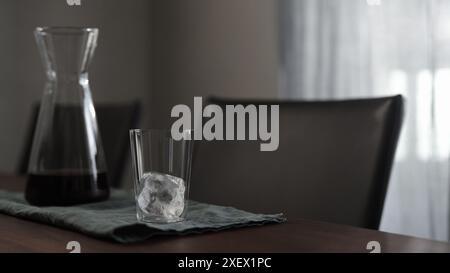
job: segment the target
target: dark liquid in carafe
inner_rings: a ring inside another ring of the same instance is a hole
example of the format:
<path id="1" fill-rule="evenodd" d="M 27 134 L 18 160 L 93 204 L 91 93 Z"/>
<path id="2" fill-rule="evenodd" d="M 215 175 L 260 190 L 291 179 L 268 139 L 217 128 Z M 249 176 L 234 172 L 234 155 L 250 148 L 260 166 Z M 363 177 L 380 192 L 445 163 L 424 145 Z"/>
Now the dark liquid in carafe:
<path id="1" fill-rule="evenodd" d="M 67 206 L 85 203 L 96 202 L 104 200 L 109 197 L 109 190 L 106 172 L 97 173 L 96 175 L 87 173 L 63 173 L 53 173 L 31 174 L 29 175 L 25 194 L 25 198 L 30 204 L 38 206 Z"/>

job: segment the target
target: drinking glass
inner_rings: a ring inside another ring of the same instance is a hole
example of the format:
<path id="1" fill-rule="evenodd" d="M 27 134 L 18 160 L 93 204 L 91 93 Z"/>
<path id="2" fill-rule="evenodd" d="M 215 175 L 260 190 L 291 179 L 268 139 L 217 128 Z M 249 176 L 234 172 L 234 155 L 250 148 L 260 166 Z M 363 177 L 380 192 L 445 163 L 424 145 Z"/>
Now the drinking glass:
<path id="1" fill-rule="evenodd" d="M 170 130 L 148 130 L 134 129 L 130 131 L 130 139 L 133 169 L 135 186 L 134 185 L 137 214 L 138 221 L 146 223 L 169 223 L 183 221 L 186 216 L 191 170 L 192 152 L 193 146 L 192 135 L 192 131 L 188 130 L 183 132 L 183 139 L 179 140 L 173 140 Z"/>

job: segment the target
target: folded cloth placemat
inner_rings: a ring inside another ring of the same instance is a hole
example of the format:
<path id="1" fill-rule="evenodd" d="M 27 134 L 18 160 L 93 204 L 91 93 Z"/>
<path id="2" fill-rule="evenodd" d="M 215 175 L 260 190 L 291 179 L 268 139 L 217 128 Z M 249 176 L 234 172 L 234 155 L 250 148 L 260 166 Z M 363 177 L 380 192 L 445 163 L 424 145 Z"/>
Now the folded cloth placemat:
<path id="1" fill-rule="evenodd" d="M 22 193 L 4 191 L 0 191 L 0 213 L 6 214 L 80 232 L 98 238 L 107 239 L 122 243 L 130 243 L 142 241 L 156 235 L 179 235 L 212 231 L 272 223 L 280 223 L 286 221 L 282 214 L 255 214 L 233 208 L 213 205 L 190 201 L 188 206 L 187 219 L 182 222 L 166 224 L 142 224 L 137 222 L 134 198 L 127 193 L 115 190 L 108 201 L 68 207 L 38 207 L 27 204 Z"/>

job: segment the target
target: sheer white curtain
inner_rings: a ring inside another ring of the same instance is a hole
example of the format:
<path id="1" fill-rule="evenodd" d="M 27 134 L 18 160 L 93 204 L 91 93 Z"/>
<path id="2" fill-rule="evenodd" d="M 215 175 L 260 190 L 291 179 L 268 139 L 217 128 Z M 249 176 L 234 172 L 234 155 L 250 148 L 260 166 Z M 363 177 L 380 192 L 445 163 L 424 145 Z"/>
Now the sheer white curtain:
<path id="1" fill-rule="evenodd" d="M 449 227 L 448 223 L 449 213 L 450 177 L 449 173 L 450 137 L 450 0 L 280 0 L 281 83 L 282 95 L 287 98 L 324 99 L 382 96 L 393 94 L 403 94 L 406 98 L 406 118 L 389 187 L 381 228 L 386 231 L 448 241 Z"/>

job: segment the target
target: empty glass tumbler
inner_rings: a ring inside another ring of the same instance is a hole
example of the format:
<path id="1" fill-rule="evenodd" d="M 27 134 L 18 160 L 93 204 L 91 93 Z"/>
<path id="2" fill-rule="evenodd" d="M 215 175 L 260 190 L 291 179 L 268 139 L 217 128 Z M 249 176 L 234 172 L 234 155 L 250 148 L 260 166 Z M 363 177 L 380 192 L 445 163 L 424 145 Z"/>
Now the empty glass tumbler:
<path id="1" fill-rule="evenodd" d="M 47 81 L 41 103 L 30 156 L 28 171 L 29 176 L 26 191 L 26 199 L 30 204 L 46 206 L 55 205 L 61 206 L 92 202 L 107 199 L 109 195 L 109 189 L 106 174 L 106 166 L 88 79 L 88 67 L 92 59 L 97 42 L 98 30 L 94 28 L 58 27 L 47 27 L 35 29 L 35 36 L 46 70 Z"/>
<path id="2" fill-rule="evenodd" d="M 169 130 L 141 130 L 138 129 L 130 131 L 131 150 L 135 181 L 135 195 L 137 214 L 138 220 L 142 222 L 155 223 L 165 223 L 178 222 L 184 220 L 186 216 L 191 170 L 193 142 L 191 140 L 191 131 L 184 131 L 184 139 L 177 141 L 173 139 Z"/>

